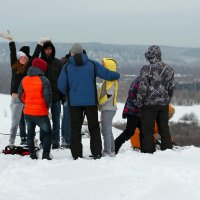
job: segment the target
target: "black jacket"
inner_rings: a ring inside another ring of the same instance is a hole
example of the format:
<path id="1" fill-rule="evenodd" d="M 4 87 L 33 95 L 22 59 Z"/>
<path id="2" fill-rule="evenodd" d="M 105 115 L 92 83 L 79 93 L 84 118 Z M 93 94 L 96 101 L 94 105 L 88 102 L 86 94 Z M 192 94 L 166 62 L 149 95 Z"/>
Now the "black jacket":
<path id="1" fill-rule="evenodd" d="M 38 44 L 36 47 L 36 48 L 32 56 L 30 57 L 29 58 L 29 62 L 26 69 L 23 73 L 17 74 L 16 69 L 15 71 L 12 67 L 17 61 L 16 49 L 15 42 L 11 42 L 9 43 L 10 53 L 10 57 L 12 73 L 11 82 L 11 88 L 10 92 L 11 94 L 14 93 L 18 93 L 18 89 L 21 81 L 27 74 L 27 72 L 32 63 L 33 59 L 37 57 L 39 57 L 40 51 L 41 53 L 42 46 Z"/>
<path id="2" fill-rule="evenodd" d="M 44 43 L 41 53 L 41 58 L 45 61 L 46 61 L 48 65 L 47 72 L 45 74 L 49 81 L 51 86 L 53 97 L 53 102 L 58 101 L 60 101 L 63 95 L 61 93 L 58 89 L 57 87 L 57 83 L 60 73 L 62 69 L 62 63 L 59 59 L 55 58 L 55 48 L 53 44 L 49 41 Z M 52 53 L 50 57 L 47 57 L 44 52 L 44 49 L 48 48 L 46 47 L 51 47 L 52 49 Z"/>

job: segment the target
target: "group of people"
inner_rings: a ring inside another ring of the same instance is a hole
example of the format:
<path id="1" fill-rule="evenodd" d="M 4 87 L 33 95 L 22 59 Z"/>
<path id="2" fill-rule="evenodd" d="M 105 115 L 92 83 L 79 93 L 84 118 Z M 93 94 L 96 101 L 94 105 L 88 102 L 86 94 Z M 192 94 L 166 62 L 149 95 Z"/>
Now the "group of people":
<path id="1" fill-rule="evenodd" d="M 117 109 L 118 81 L 120 75 L 117 71 L 117 61 L 112 58 L 103 58 L 102 63 L 89 59 L 87 53 L 79 43 L 75 43 L 71 48 L 65 57 L 60 60 L 55 57 L 55 48 L 52 42 L 46 37 L 42 37 L 32 56 L 30 56 L 30 50 L 28 46 L 23 46 L 17 53 L 13 38 L 10 32 L 5 33 L 0 33 L 0 36 L 9 40 L 12 76 L 11 81 L 11 108 L 12 120 L 10 134 L 9 145 L 14 147 L 18 126 L 23 130 L 21 135 L 21 143 L 27 143 L 30 153 L 31 159 L 38 159 L 34 143 L 36 125 L 40 127 L 40 140 L 43 150 L 42 159 L 51 160 L 50 150 L 60 148 L 60 124 L 61 102 L 63 106 L 63 115 L 61 127 L 62 139 L 61 146 L 71 149 L 71 153 L 74 160 L 83 157 L 83 149 L 81 139 L 81 130 L 85 115 L 87 117 L 89 133 L 90 133 L 90 148 L 93 159 L 99 159 L 103 156 L 115 156 L 124 142 L 130 139 L 134 134 L 137 127 L 140 131 L 141 152 L 147 153 L 151 153 L 155 152 L 154 124 L 157 123 L 159 133 L 161 137 L 161 150 L 172 149 L 172 141 L 168 124 L 168 111 L 170 101 L 173 95 L 174 87 L 174 72 L 172 68 L 166 64 L 162 62 L 160 49 L 157 45 L 150 46 L 145 54 L 145 58 L 149 61 L 149 64 L 142 67 L 138 76 L 132 83 L 129 90 L 122 116 L 127 119 L 127 127 L 115 140 L 112 131 L 112 122 Z M 101 86 L 97 91 L 96 81 L 96 77 L 103 79 Z M 101 113 L 101 130 L 98 118 L 98 109 Z M 49 117 L 49 110 L 51 111 L 52 123 L 52 129 Z M 104 144 L 102 149 L 101 131 L 102 132 Z M 27 127 L 27 136 L 25 130 L 25 123 Z"/>

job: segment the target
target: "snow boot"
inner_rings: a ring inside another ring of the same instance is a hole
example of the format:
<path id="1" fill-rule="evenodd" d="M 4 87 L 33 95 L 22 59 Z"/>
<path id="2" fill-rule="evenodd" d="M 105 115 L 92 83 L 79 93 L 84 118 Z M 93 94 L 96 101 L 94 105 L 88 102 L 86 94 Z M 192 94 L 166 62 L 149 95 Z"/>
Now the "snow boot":
<path id="1" fill-rule="evenodd" d="M 101 159 L 102 155 L 100 154 L 101 155 L 93 156 L 93 158 L 94 160 Z"/>
<path id="2" fill-rule="evenodd" d="M 20 145 L 25 146 L 27 146 L 27 141 L 26 137 L 21 137 L 21 141 Z"/>
<path id="3" fill-rule="evenodd" d="M 60 149 L 60 145 L 58 144 L 52 144 L 52 149 Z"/>
<path id="4" fill-rule="evenodd" d="M 52 160 L 52 157 L 48 154 L 43 154 L 42 157 L 42 159 L 51 160 Z"/>
<path id="5" fill-rule="evenodd" d="M 36 160 L 38 159 L 38 155 L 35 153 L 30 153 L 30 155 L 31 159 Z"/>

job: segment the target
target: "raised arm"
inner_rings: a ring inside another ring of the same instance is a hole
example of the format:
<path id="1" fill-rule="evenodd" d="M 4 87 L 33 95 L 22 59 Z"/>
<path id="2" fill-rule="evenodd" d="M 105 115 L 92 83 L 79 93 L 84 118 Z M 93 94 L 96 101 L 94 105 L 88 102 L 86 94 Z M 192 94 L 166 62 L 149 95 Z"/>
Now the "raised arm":
<path id="1" fill-rule="evenodd" d="M 7 39 L 9 43 L 10 52 L 10 56 L 11 66 L 17 61 L 16 50 L 15 41 L 14 43 L 13 38 L 9 30 L 8 29 L 6 33 L 0 33 L 0 37 Z"/>
<path id="2" fill-rule="evenodd" d="M 39 57 L 40 53 L 42 49 L 42 47 L 44 43 L 45 42 L 50 40 L 50 38 L 44 36 L 40 37 L 40 38 L 34 52 L 32 56 L 31 57 L 29 63 L 30 61 L 30 65 L 32 63 L 33 59 Z"/>
<path id="3" fill-rule="evenodd" d="M 15 42 L 13 41 L 9 43 L 10 53 L 10 57 L 11 67 L 17 60 L 16 49 Z"/>

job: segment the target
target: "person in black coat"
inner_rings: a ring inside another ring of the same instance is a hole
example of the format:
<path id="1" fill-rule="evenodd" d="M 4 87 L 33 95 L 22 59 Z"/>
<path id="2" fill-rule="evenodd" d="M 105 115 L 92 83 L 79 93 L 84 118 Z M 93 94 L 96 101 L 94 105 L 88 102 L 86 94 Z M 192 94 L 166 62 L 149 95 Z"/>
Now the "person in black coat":
<path id="1" fill-rule="evenodd" d="M 52 103 L 51 110 L 53 126 L 52 145 L 52 149 L 58 149 L 60 146 L 60 123 L 61 103 L 61 99 L 63 96 L 57 87 L 57 81 L 59 76 L 62 69 L 62 62 L 58 59 L 55 57 L 56 51 L 54 46 L 52 42 L 50 41 L 48 41 L 44 43 L 41 53 L 41 58 L 45 61 L 46 61 L 48 66 L 45 74 L 49 81 L 51 86 L 52 92 Z M 42 135 L 44 134 L 40 134 L 41 145 L 43 142 L 43 140 Z"/>

